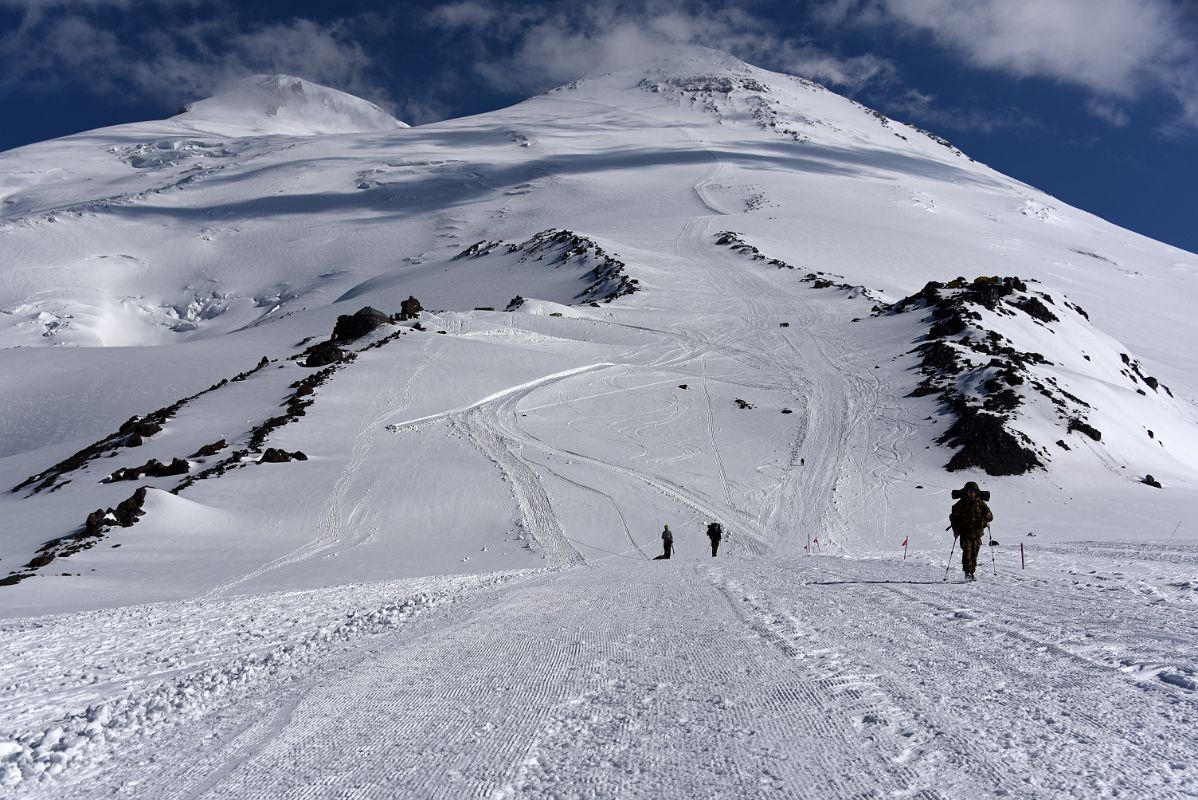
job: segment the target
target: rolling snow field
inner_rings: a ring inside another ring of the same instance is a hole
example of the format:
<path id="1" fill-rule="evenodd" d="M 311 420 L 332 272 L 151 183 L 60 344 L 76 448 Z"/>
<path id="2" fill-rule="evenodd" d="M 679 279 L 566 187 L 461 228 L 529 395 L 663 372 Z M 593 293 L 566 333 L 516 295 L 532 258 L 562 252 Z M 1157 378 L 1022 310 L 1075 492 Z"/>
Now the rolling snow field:
<path id="1" fill-rule="evenodd" d="M 492 114 L 409 128 L 362 100 L 287 76 L 258 76 L 171 119 L 93 131 L 0 153 L 0 797 L 961 798 L 1181 798 L 1198 796 L 1198 300 L 1198 257 L 1125 231 L 989 169 L 947 143 L 797 78 L 765 72 L 713 51 L 685 48 L 632 70 L 598 74 Z M 947 520 L 952 491 L 972 479 L 990 491 L 994 522 L 973 583 L 964 583 Z M 366 305 L 384 312 L 377 327 L 316 348 Z M 658 561 L 663 524 L 675 531 L 675 557 Z M 703 532 L 715 520 L 725 531 L 716 559 Z"/>

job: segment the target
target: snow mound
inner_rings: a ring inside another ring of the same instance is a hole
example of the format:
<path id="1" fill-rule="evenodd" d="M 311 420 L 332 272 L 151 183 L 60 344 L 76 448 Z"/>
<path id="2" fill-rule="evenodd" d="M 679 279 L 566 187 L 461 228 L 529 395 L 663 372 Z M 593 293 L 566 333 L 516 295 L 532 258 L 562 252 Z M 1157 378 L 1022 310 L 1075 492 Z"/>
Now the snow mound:
<path id="1" fill-rule="evenodd" d="M 409 127 L 372 103 L 344 92 L 288 75 L 254 75 L 238 82 L 229 89 L 214 96 L 191 104 L 175 119 L 209 129 L 214 127 L 245 129 L 261 134 L 306 135 L 375 132 L 383 132 Z"/>

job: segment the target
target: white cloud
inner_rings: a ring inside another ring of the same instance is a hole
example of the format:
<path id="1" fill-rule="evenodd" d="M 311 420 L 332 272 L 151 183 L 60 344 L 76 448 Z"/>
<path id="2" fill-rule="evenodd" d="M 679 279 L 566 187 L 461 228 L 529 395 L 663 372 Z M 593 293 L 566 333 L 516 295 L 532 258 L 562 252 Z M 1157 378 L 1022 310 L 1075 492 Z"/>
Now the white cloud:
<path id="1" fill-rule="evenodd" d="M 977 66 L 1005 70 L 1020 76 L 1045 76 L 1121 95 L 1133 95 L 1138 82 L 1162 59 L 1170 60 L 1186 47 L 1174 25 L 1173 6 L 1162 0 L 972 0 L 963 3 L 950 0 L 884 0 L 886 11 L 908 24 L 930 31 L 936 38 L 961 51 Z"/>
<path id="2" fill-rule="evenodd" d="M 898 73 L 894 63 L 872 55 L 843 58 L 810 42 L 798 42 L 780 36 L 768 20 L 732 3 L 713 4 L 683 0 L 640 0 L 636 2 L 570 0 L 547 10 L 542 6 L 519 2 L 482 6 L 475 0 L 463 0 L 434 8 L 424 19 L 429 28 L 473 35 L 474 70 L 492 86 L 509 91 L 535 91 L 568 81 L 600 68 L 615 68 L 642 60 L 668 45 L 702 45 L 729 52 L 753 63 L 848 88 L 889 81 Z"/>
<path id="3" fill-rule="evenodd" d="M 1184 77 L 1198 74 L 1198 30 L 1174 0 L 830 0 L 819 7 L 818 16 L 827 24 L 891 25 L 928 34 L 940 44 L 958 53 L 969 65 L 1022 77 L 1040 77 L 1078 86 L 1098 94 L 1097 106 L 1113 112 L 1109 99 L 1135 100 L 1157 91 L 1171 95 L 1191 122 L 1198 122 L 1193 110 L 1198 104 L 1198 81 Z M 1121 119 L 1116 112 L 1104 118 Z"/>
<path id="4" fill-rule="evenodd" d="M 897 78 L 898 69 L 892 61 L 869 54 L 847 58 L 836 57 L 813 47 L 798 47 L 792 49 L 788 48 L 780 59 L 786 70 L 813 80 L 853 89 L 858 89 L 871 84 L 888 84 Z"/>
<path id="5" fill-rule="evenodd" d="M 1115 103 L 1097 98 L 1088 98 L 1083 105 L 1084 109 L 1092 116 L 1116 128 L 1124 128 L 1130 124 L 1130 116 L 1126 110 Z"/>
<path id="6" fill-rule="evenodd" d="M 0 1 L 4 3 L 31 7 L 17 28 L 0 37 L 0 89 L 75 86 L 100 96 L 147 98 L 165 104 L 177 105 L 211 94 L 230 81 L 255 73 L 289 73 L 362 96 L 382 105 L 392 105 L 387 93 L 371 77 L 371 60 L 339 23 L 321 24 L 302 19 L 246 26 L 231 12 L 208 15 L 199 21 L 183 22 L 133 34 L 120 26 L 118 9 L 138 0 L 91 0 L 57 3 Z M 108 6 L 104 13 L 66 12 L 41 13 L 50 6 L 89 8 Z M 155 3 L 180 3 L 186 0 L 149 0 Z"/>

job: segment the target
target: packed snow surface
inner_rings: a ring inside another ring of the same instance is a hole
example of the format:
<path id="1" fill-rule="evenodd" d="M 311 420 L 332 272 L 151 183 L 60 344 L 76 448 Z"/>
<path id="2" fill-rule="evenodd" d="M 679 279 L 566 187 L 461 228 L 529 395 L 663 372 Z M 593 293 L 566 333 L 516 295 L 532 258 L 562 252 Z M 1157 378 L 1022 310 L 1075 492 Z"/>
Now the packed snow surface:
<path id="1" fill-rule="evenodd" d="M 408 129 L 365 101 L 286 76 L 256 77 L 169 120 L 108 128 L 0 154 L 0 582 L 0 795 L 37 797 L 1194 797 L 1198 709 L 1198 324 L 1198 257 L 1117 228 L 975 162 L 950 144 L 798 79 L 766 72 L 707 50 L 677 50 L 632 69 L 597 74 L 499 112 Z M 952 488 L 980 480 L 996 515 L 975 583 L 965 585 L 946 525 Z M 321 362 L 312 348 L 364 305 L 394 315 Z M 1020 475 L 966 429 L 993 420 L 1037 467 Z M 665 523 L 675 532 L 675 558 L 655 561 Z M 980 455 L 976 466 L 950 474 L 944 466 L 963 451 Z M 725 534 L 714 560 L 703 530 L 716 520 Z M 425 311 L 400 319 L 414 297 Z"/>

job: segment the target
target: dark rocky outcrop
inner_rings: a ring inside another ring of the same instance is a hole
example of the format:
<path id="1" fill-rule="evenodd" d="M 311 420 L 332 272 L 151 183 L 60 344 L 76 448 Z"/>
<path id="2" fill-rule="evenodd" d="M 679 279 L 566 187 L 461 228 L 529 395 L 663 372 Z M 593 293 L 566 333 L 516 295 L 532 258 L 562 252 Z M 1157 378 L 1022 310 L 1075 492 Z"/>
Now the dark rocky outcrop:
<path id="1" fill-rule="evenodd" d="M 51 467 L 35 475 L 30 476 L 9 491 L 16 492 L 31 486 L 31 495 L 44 491 L 53 491 L 64 483 L 66 475 L 85 466 L 92 460 L 110 454 L 121 448 L 141 446 L 147 438 L 152 437 L 163 430 L 163 426 L 175 416 L 181 408 L 197 398 L 230 384 L 230 379 L 224 379 L 203 390 L 143 416 L 133 416 L 121 425 L 116 432 L 90 445 Z M 269 359 L 264 356 L 253 369 L 238 374 L 231 380 L 236 381 L 244 380 L 269 364 Z"/>
<path id="2" fill-rule="evenodd" d="M 716 234 L 716 245 L 728 247 L 735 252 L 753 260 L 781 269 L 795 270 L 796 266 L 779 259 L 766 256 L 757 247 L 750 244 L 738 233 L 731 231 L 724 231 Z M 842 276 L 834 275 L 820 271 L 807 272 L 800 280 L 811 285 L 815 289 L 833 288 L 856 292 L 872 299 L 879 299 L 879 294 L 863 286 L 854 286 L 846 282 Z M 788 323 L 780 323 L 780 327 L 790 327 Z"/>
<path id="3" fill-rule="evenodd" d="M 1154 478 L 1151 474 L 1147 474 L 1149 475 L 1145 475 L 1141 482 L 1152 487 L 1157 488 L 1163 488 L 1161 483 Z"/>
<path id="4" fill-rule="evenodd" d="M 27 563 L 26 568 L 27 569 L 35 570 L 48 565 L 55 559 L 55 555 L 48 553 L 44 553 L 36 556 Z"/>
<path id="5" fill-rule="evenodd" d="M 952 471 L 974 468 L 981 468 L 991 475 L 1019 475 L 1042 465 L 1024 436 L 1006 429 L 1003 416 L 986 412 L 970 405 L 958 404 L 956 408 L 957 419 L 943 435 L 937 439 L 938 443 L 959 448 L 947 464 L 945 469 Z"/>
<path id="6" fill-rule="evenodd" d="M 412 295 L 401 303 L 401 309 L 399 317 L 400 322 L 418 318 L 419 314 L 424 310 L 419 300 Z"/>
<path id="7" fill-rule="evenodd" d="M 257 463 L 285 463 L 293 460 L 304 461 L 308 460 L 308 456 L 301 451 L 290 452 L 277 448 L 267 448 Z"/>
<path id="8" fill-rule="evenodd" d="M 306 415 L 307 408 L 315 402 L 317 388 L 329 380 L 336 372 L 355 360 L 359 355 L 354 352 L 347 352 L 339 362 L 326 366 L 291 384 L 292 393 L 283 400 L 284 413 L 266 419 L 251 430 L 246 445 L 235 449 L 220 461 L 195 474 L 190 475 L 173 489 L 172 493 L 179 494 L 200 480 L 218 477 L 231 470 L 238 469 L 254 463 L 262 463 L 263 447 L 268 437 L 277 430 Z M 399 330 L 373 343 L 368 347 L 381 347 L 397 338 L 405 332 Z M 306 456 L 301 453 L 290 453 L 291 459 L 305 460 Z"/>
<path id="9" fill-rule="evenodd" d="M 1047 306 L 1038 298 L 1030 296 L 1013 301 L 1012 305 L 1022 310 L 1033 318 L 1042 322 L 1058 322 L 1059 318 L 1049 310 Z"/>
<path id="10" fill-rule="evenodd" d="M 190 455 L 189 458 L 200 458 L 214 456 L 227 447 L 226 441 L 224 438 L 210 444 L 204 445 L 197 449 L 197 451 Z"/>
<path id="11" fill-rule="evenodd" d="M 303 363 L 305 367 L 318 368 L 341 362 L 345 358 L 346 352 L 330 341 L 326 341 L 310 346 L 305 352 L 306 358 Z"/>
<path id="12" fill-rule="evenodd" d="M 498 251 L 502 254 L 520 254 L 520 261 L 541 261 L 554 268 L 573 263 L 589 268 L 584 277 L 591 282 L 574 297 L 582 303 L 600 301 L 606 303 L 639 290 L 639 280 L 628 276 L 625 263 L 607 252 L 593 240 L 569 230 L 549 229 L 540 232 L 520 244 L 483 240 L 470 245 L 455 256 L 454 260 L 486 257 Z M 508 310 L 514 310 L 510 303 Z"/>
<path id="13" fill-rule="evenodd" d="M 517 295 L 506 305 L 505 311 L 510 312 L 517 310 L 523 306 L 526 301 L 521 295 Z"/>
<path id="14" fill-rule="evenodd" d="M 170 464 L 164 464 L 156 459 L 151 459 L 141 466 L 121 468 L 113 472 L 107 479 L 110 482 L 129 480 L 136 480 L 144 476 L 151 477 L 162 477 L 186 474 L 191 470 L 188 461 L 175 457 Z"/>
<path id="15" fill-rule="evenodd" d="M 240 373 L 233 377 L 230 382 L 240 382 L 245 380 L 258 371 L 269 365 L 270 361 L 267 356 L 263 356 L 253 369 Z M 223 385 L 224 381 L 223 381 L 216 386 Z"/>
<path id="16" fill-rule="evenodd" d="M 332 342 L 345 342 L 357 339 L 368 334 L 377 328 L 392 321 L 390 316 L 370 306 L 366 306 L 351 315 L 341 315 L 337 319 L 332 335 Z"/>
<path id="17" fill-rule="evenodd" d="M 1069 421 L 1067 429 L 1069 433 L 1076 431 L 1082 433 L 1095 441 L 1101 441 L 1102 436 L 1101 432 L 1092 426 L 1085 420 L 1078 418 L 1074 418 Z"/>
<path id="18" fill-rule="evenodd" d="M 1028 284 L 1017 277 L 982 276 L 970 281 L 960 277 L 946 283 L 930 281 L 918 292 L 888 307 L 878 306 L 876 313 L 896 314 L 924 310 L 929 327 L 923 341 L 912 351 L 921 357 L 918 367 L 923 377 L 911 396 L 936 396 L 941 407 L 954 416 L 954 423 L 938 442 L 960 449 L 945 466 L 951 471 L 977 466 L 992 475 L 1018 474 L 1043 466 L 1036 444 L 1007 424 L 1026 399 L 1018 388 L 1028 385 L 1062 407 L 1066 400 L 1085 405 L 1051 381 L 1051 385 L 1032 377 L 1029 367 L 1050 363 L 1040 353 L 1019 351 L 995 331 L 983 327 L 981 309 L 1012 316 L 1016 307 L 1044 322 L 1058 321 L 1039 298 L 1028 295 Z"/>
<path id="19" fill-rule="evenodd" d="M 144 505 L 147 495 L 147 487 L 142 486 L 115 508 L 99 509 L 89 514 L 82 526 L 73 532 L 50 541 L 40 547 L 37 553 L 22 569 L 11 573 L 0 581 L 0 586 L 13 585 L 33 575 L 34 571 L 43 568 L 58 559 L 67 558 L 76 553 L 92 548 L 104 538 L 108 530 L 114 527 L 131 527 L 145 514 Z"/>
<path id="20" fill-rule="evenodd" d="M 148 487 L 143 486 L 137 490 L 130 497 L 123 501 L 114 509 L 109 510 L 119 527 L 129 527 L 135 524 L 141 516 L 145 514 L 144 508 Z"/>

